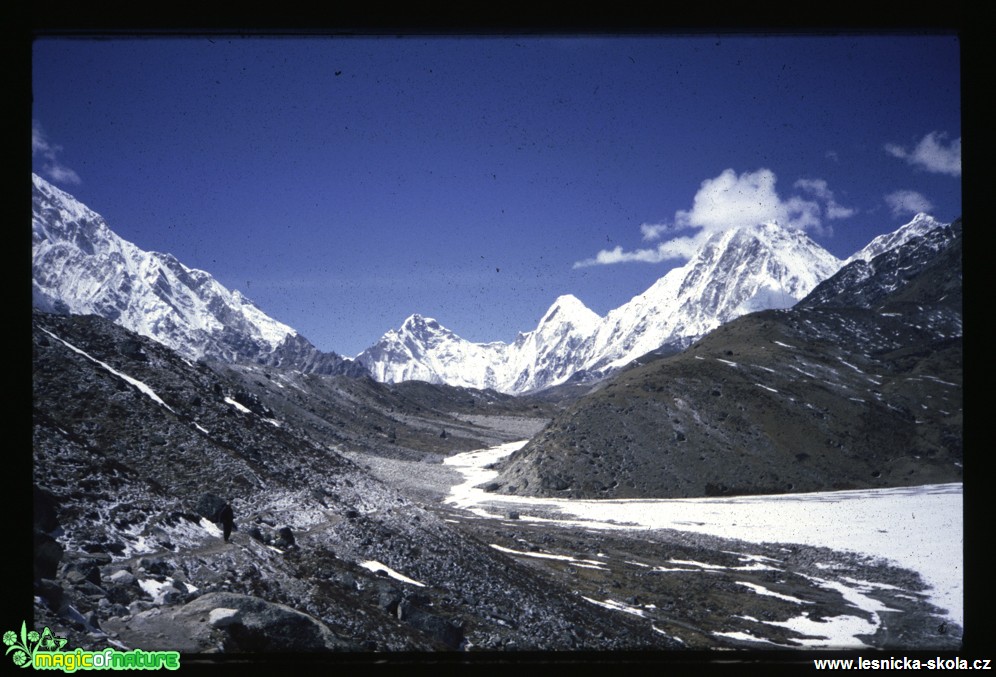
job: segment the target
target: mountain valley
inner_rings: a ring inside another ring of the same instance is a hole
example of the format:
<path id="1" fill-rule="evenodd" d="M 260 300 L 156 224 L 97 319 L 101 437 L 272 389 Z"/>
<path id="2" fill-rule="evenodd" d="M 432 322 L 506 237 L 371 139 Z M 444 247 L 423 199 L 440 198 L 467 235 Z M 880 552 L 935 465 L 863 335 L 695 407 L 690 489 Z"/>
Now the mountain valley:
<path id="1" fill-rule="evenodd" d="M 190 664 L 217 654 L 347 652 L 422 656 L 450 651 L 516 654 L 580 651 L 668 655 L 721 649 L 958 648 L 962 640 L 960 608 L 939 600 L 937 580 L 909 563 L 830 545 L 758 538 L 746 525 L 710 534 L 703 518 L 661 528 L 622 517 L 603 522 L 577 522 L 566 506 L 657 500 L 774 501 L 779 497 L 837 503 L 819 492 L 864 490 L 870 499 L 937 505 L 944 520 L 959 512 L 964 461 L 961 220 L 945 226 L 924 215 L 842 263 L 801 234 L 769 225 L 727 231 L 632 301 L 600 318 L 571 294 L 558 297 L 535 329 L 510 344 L 470 344 L 432 319 L 414 315 L 354 360 L 320 351 L 297 332 L 168 254 L 146 253 L 115 236 L 96 213 L 34 176 L 32 362 L 34 622 L 81 646 L 179 650 Z M 962 535 L 957 519 L 929 547 L 952 555 Z M 223 532 L 217 507 L 227 504 L 235 516 L 230 540 Z"/>

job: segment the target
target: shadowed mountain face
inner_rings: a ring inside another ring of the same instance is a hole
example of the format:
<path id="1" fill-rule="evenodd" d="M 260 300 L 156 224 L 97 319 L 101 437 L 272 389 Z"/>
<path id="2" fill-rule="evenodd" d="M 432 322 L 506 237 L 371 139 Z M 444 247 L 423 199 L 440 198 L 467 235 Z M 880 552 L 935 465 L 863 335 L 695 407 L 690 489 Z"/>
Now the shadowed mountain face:
<path id="1" fill-rule="evenodd" d="M 563 412 L 543 431 L 507 460 L 496 482 L 499 493 L 587 498 L 673 497 L 796 492 L 909 485 L 957 481 L 962 479 L 962 373 L 961 220 L 908 241 L 868 262 L 857 260 L 823 283 L 793 309 L 765 311 L 741 317 L 717 329 L 677 356 L 642 359 Z"/>

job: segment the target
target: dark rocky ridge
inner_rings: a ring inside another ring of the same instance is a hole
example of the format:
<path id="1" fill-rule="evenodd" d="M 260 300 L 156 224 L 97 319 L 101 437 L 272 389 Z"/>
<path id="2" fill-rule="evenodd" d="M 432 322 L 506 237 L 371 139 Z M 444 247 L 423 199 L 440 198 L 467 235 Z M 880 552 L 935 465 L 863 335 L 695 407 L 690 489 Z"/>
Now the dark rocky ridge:
<path id="1" fill-rule="evenodd" d="M 333 352 L 322 352 L 300 334 L 295 334 L 288 337 L 270 353 L 258 351 L 235 356 L 231 361 L 236 362 L 244 361 L 258 355 L 255 360 L 258 364 L 324 375 L 342 375 L 356 377 L 370 376 L 361 364 L 342 357 Z"/>
<path id="2" fill-rule="evenodd" d="M 961 220 L 866 262 L 854 262 L 818 287 L 792 310 L 755 312 L 724 325 L 677 355 L 663 359 L 648 355 L 569 407 L 527 445 L 507 459 L 495 485 L 499 493 L 580 498 L 671 497 L 774 493 L 899 486 L 962 480 L 962 423 Z"/>
<path id="3" fill-rule="evenodd" d="M 276 416 L 298 434 L 321 446 L 339 446 L 348 451 L 413 460 L 436 462 L 449 454 L 494 445 L 520 438 L 473 422 L 474 416 L 520 416 L 547 421 L 558 409 L 558 405 L 533 398 L 518 398 L 493 391 L 463 388 L 412 381 L 395 384 L 382 384 L 367 376 L 353 377 L 340 375 L 330 376 L 277 369 L 256 364 L 214 364 L 213 369 L 239 385 L 236 390 L 246 400 L 266 401 L 271 417 Z"/>

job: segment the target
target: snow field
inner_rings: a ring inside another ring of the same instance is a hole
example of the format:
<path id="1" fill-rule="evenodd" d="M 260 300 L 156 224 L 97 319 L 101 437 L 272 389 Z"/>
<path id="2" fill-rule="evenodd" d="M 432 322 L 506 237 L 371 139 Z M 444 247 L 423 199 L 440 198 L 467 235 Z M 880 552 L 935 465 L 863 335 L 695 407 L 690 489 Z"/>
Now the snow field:
<path id="1" fill-rule="evenodd" d="M 523 447 L 526 440 L 451 456 L 443 462 L 462 473 L 466 481 L 451 488 L 447 502 L 481 516 L 498 518 L 513 503 L 524 521 L 547 522 L 590 529 L 673 529 L 759 543 L 792 543 L 857 553 L 884 560 L 919 573 L 926 585 L 931 603 L 946 611 L 948 619 L 963 626 L 963 485 L 959 483 L 895 488 L 724 498 L 571 500 L 501 495 L 485 492 L 477 486 L 493 479 L 498 473 L 485 467 Z M 820 584 L 838 588 L 853 605 L 875 614 L 885 609 L 877 601 L 861 593 L 877 584 L 856 580 L 853 588 L 826 581 Z M 869 633 L 869 622 L 855 618 L 830 640 L 835 641 L 853 629 L 857 635 Z M 539 510 L 545 517 L 528 514 L 530 506 Z M 799 617 L 799 627 L 807 626 L 807 618 Z M 694 564 L 674 562 L 678 567 Z"/>

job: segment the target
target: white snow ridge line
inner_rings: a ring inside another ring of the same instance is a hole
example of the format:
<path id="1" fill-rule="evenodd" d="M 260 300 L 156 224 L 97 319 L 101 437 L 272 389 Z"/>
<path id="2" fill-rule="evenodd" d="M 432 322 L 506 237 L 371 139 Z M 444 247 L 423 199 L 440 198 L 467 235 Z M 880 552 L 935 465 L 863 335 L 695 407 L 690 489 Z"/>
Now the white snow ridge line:
<path id="1" fill-rule="evenodd" d="M 97 364 L 116 376 L 124 380 L 137 388 L 155 402 L 175 414 L 177 413 L 168 405 L 148 386 L 144 383 L 127 375 L 117 371 L 105 363 L 97 359 L 47 330 L 42 328 L 44 332 L 53 338 L 61 342 L 75 352 L 83 356 Z"/>
<path id="2" fill-rule="evenodd" d="M 358 565 L 375 573 L 379 571 L 384 571 L 390 577 L 400 581 L 422 587 L 426 587 L 424 583 L 415 580 L 403 575 L 381 563 L 373 560 L 360 562 Z"/>
<path id="3" fill-rule="evenodd" d="M 247 414 L 252 413 L 249 409 L 240 403 L 229 397 L 225 397 L 224 400 L 225 402 L 234 407 L 240 411 Z"/>
<path id="4" fill-rule="evenodd" d="M 583 568 L 591 568 L 604 570 L 603 563 L 594 560 L 580 559 L 570 556 L 550 554 L 551 553 L 519 551 L 501 546 L 496 544 L 489 544 L 491 548 L 510 554 L 545 559 L 565 561 Z"/>
<path id="5" fill-rule="evenodd" d="M 641 617 L 646 617 L 646 613 L 642 610 L 610 599 L 603 601 L 599 601 L 582 595 L 582 598 L 591 603 L 611 610 L 620 611 Z"/>

